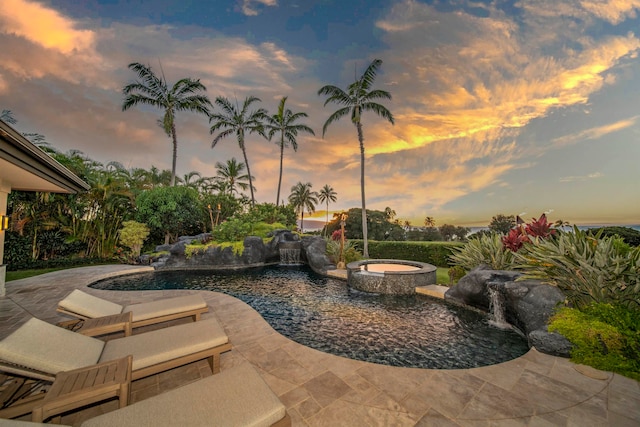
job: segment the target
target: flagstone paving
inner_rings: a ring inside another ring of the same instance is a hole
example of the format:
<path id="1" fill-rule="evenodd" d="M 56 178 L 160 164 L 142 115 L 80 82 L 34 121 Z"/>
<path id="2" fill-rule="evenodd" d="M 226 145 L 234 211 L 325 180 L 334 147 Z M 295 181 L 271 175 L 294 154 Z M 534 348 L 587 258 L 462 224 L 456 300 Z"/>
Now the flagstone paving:
<path id="1" fill-rule="evenodd" d="M 150 270 L 146 267 L 110 265 L 65 270 L 7 283 L 7 296 L 0 299 L 0 340 L 32 316 L 54 323 L 68 318 L 55 312 L 56 303 L 76 287 L 124 305 L 191 293 L 201 293 L 212 309 L 202 318 L 216 317 L 224 327 L 234 348 L 222 356 L 222 370 L 246 361 L 253 365 L 286 406 L 294 426 L 630 426 L 640 426 L 640 383 L 616 374 L 582 368 L 564 359 L 543 354 L 533 350 L 519 358 L 502 364 L 473 369 L 439 370 L 391 367 L 352 360 L 319 352 L 296 343 L 275 332 L 257 312 L 240 300 L 217 292 L 177 290 L 147 291 L 105 291 L 86 288 L 91 283 L 111 276 Z M 210 375 L 207 362 L 199 362 L 133 382 L 132 401 L 138 401 Z M 78 425 L 83 420 L 117 408 L 115 401 L 63 416 L 62 423 Z"/>

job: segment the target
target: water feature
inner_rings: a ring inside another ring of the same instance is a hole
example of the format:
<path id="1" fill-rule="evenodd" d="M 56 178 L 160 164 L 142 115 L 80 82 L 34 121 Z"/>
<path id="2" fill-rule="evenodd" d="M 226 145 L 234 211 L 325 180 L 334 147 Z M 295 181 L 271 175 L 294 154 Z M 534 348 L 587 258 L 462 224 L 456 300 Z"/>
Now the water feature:
<path id="1" fill-rule="evenodd" d="M 299 343 L 318 350 L 349 358 L 394 366 L 446 369 L 468 368 L 496 364 L 518 357 L 528 351 L 527 341 L 513 331 L 499 329 L 488 324 L 487 315 L 420 295 L 384 295 L 361 292 L 350 288 L 345 282 L 318 275 L 305 266 L 281 268 L 275 266 L 237 271 L 165 271 L 120 277 L 99 282 L 91 286 L 100 289 L 122 290 L 195 289 L 222 292 L 240 299 L 255 309 L 278 332 Z"/>
<path id="2" fill-rule="evenodd" d="M 280 265 L 289 266 L 296 266 L 302 264 L 301 257 L 301 243 L 297 241 L 293 242 L 285 241 L 279 243 L 278 246 L 280 257 Z"/>
<path id="3" fill-rule="evenodd" d="M 490 321 L 489 319 L 490 324 L 502 329 L 512 329 L 511 325 L 507 322 L 505 310 L 504 297 L 500 291 L 494 286 L 489 285 L 487 288 L 489 294 L 490 302 Z"/>

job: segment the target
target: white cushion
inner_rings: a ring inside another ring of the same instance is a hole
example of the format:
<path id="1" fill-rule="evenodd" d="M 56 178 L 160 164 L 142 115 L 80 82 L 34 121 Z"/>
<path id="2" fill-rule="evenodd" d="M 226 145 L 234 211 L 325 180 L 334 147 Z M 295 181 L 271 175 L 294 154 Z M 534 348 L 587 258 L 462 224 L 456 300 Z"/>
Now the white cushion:
<path id="1" fill-rule="evenodd" d="M 221 427 L 264 427 L 269 426 L 286 416 L 286 408 L 251 365 L 245 363 L 204 379 L 136 403 L 127 407 L 90 419 L 82 423 L 82 427 L 108 427 L 119 426 L 154 427 L 158 426 Z"/>
<path id="2" fill-rule="evenodd" d="M 0 359 L 16 364 L 51 374 L 97 364 L 105 343 L 100 340 L 72 332 L 35 318 L 32 318 L 10 335 L 0 342 Z"/>
<path id="3" fill-rule="evenodd" d="M 133 356 L 132 370 L 136 370 L 191 354 L 227 343 L 229 338 L 215 318 L 211 318 L 203 321 L 184 324 L 108 341 L 100 358 L 101 361 L 113 360 L 129 355 Z"/>
<path id="4" fill-rule="evenodd" d="M 123 312 L 132 311 L 132 321 L 135 322 L 172 314 L 194 310 L 208 306 L 201 296 L 196 294 L 179 297 L 163 299 L 144 303 L 128 305 L 124 307 Z"/>
<path id="5" fill-rule="evenodd" d="M 101 298 L 97 297 L 76 289 L 69 294 L 66 298 L 59 302 L 59 306 L 70 312 L 77 313 L 87 318 L 94 318 L 123 313 L 123 306 Z"/>

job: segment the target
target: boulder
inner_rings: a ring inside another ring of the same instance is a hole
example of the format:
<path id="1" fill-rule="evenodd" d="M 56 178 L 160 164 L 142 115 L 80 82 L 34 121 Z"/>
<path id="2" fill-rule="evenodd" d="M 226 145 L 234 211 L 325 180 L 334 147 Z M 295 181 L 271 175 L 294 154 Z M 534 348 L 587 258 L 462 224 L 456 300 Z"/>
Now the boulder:
<path id="1" fill-rule="evenodd" d="M 563 336 L 554 332 L 549 332 L 545 329 L 541 329 L 531 332 L 528 336 L 529 346 L 534 347 L 540 352 L 560 357 L 570 357 L 570 353 L 574 345 Z"/>
<path id="2" fill-rule="evenodd" d="M 445 299 L 458 304 L 471 306 L 487 312 L 490 310 L 490 301 L 487 289 L 487 283 L 494 283 L 496 284 L 509 282 L 514 280 L 522 274 L 513 271 L 493 270 L 489 269 L 485 266 L 479 266 L 460 279 L 457 284 L 450 288 L 445 294 Z"/>
<path id="3" fill-rule="evenodd" d="M 335 269 L 335 265 L 332 264 L 326 254 L 326 240 L 319 236 L 306 236 L 301 239 L 302 249 L 302 258 L 314 271 L 320 274 L 325 274 L 327 270 L 331 270 Z"/>
<path id="4" fill-rule="evenodd" d="M 547 332 L 547 325 L 556 308 L 564 303 L 566 296 L 557 288 L 537 280 L 517 280 L 522 274 L 512 271 L 491 270 L 481 266 L 471 271 L 445 293 L 445 300 L 458 304 L 472 306 L 488 313 L 491 312 L 490 289 L 503 299 L 504 314 L 507 321 L 522 332 L 528 339 L 529 345 L 544 353 L 560 356 L 568 357 L 571 344 L 562 335 Z"/>

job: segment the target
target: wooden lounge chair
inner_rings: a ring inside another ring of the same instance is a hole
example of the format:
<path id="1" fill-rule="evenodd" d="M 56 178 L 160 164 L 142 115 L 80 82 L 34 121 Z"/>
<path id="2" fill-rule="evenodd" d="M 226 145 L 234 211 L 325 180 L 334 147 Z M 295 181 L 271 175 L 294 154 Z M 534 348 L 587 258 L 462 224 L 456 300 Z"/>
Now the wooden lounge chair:
<path id="1" fill-rule="evenodd" d="M 6 338 L 0 342 L 0 371 L 52 381 L 58 372 L 71 370 L 132 355 L 132 381 L 196 361 L 207 359 L 214 375 L 220 371 L 220 353 L 232 350 L 228 338 L 220 324 L 213 318 L 198 322 L 179 325 L 153 331 L 142 334 L 115 339 L 106 342 L 60 328 L 38 319 L 32 318 Z"/>
<path id="2" fill-rule="evenodd" d="M 81 319 L 90 319 L 128 312 L 132 312 L 132 327 L 134 328 L 187 317 L 191 317 L 196 321 L 200 320 L 200 314 L 208 312 L 208 306 L 202 297 L 197 294 L 165 299 L 144 303 L 123 306 L 76 289 L 72 292 L 58 304 L 57 311 Z"/>
<path id="3" fill-rule="evenodd" d="M 172 426 L 207 427 L 211 426 L 224 427 L 250 426 L 255 427 L 291 427 L 291 419 L 282 403 L 251 365 L 245 362 L 244 364 L 225 370 L 219 374 L 206 378 L 138 402 L 132 405 L 84 421 L 80 427 L 157 427 Z M 25 427 L 50 425 L 0 419 L 0 426 Z"/>
<path id="4" fill-rule="evenodd" d="M 242 426 L 265 427 L 271 426 L 284 427 L 291 425 L 291 419 L 282 403 L 251 365 L 244 364 L 228 369 L 219 374 L 206 378 L 138 402 L 132 405 L 95 417 L 82 423 L 82 427 L 134 426 L 139 427 L 186 426 L 195 427 L 204 426 L 229 427 Z"/>

